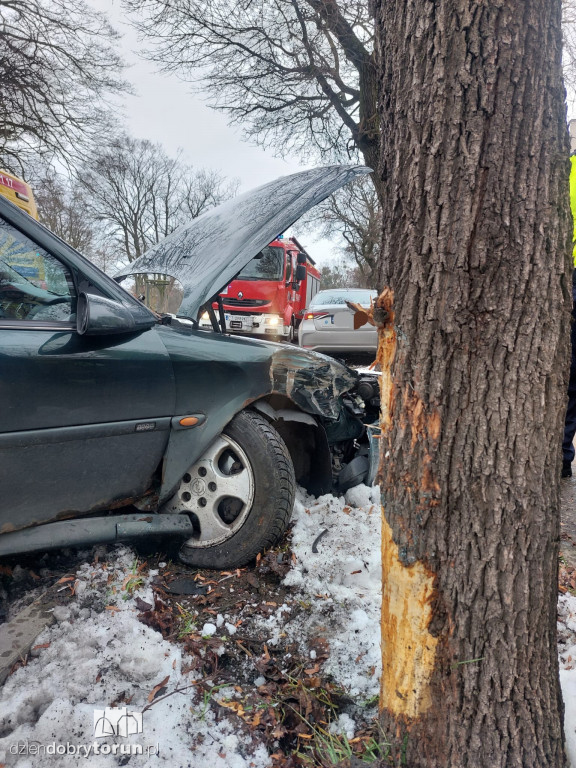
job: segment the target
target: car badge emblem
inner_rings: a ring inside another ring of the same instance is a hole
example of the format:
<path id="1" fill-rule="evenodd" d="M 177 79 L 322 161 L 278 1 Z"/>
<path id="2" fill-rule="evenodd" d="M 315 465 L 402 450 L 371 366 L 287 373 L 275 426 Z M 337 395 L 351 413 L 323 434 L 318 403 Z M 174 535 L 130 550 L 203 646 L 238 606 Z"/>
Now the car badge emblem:
<path id="1" fill-rule="evenodd" d="M 238 295 L 238 299 L 243 299 L 243 292 L 239 292 Z"/>

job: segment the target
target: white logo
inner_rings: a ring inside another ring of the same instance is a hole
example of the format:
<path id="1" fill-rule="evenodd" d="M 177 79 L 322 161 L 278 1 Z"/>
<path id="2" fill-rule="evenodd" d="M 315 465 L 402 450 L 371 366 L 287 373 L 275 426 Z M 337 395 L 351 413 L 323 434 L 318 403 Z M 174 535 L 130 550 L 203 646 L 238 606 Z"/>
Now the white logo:
<path id="1" fill-rule="evenodd" d="M 143 716 L 141 712 L 128 712 L 126 707 L 121 708 L 107 708 L 104 710 L 94 710 L 94 738 L 103 738 L 109 736 L 119 736 L 124 737 L 143 732 Z"/>

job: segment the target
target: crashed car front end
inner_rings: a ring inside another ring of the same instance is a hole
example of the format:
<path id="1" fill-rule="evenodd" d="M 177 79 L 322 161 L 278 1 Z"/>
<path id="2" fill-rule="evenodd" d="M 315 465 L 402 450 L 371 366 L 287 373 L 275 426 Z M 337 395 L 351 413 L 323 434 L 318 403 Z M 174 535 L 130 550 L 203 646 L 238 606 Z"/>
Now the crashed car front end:
<path id="1" fill-rule="evenodd" d="M 379 431 L 378 422 L 379 402 L 377 373 L 359 374 L 331 357 L 298 349 L 287 347 L 274 354 L 271 363 L 271 371 L 275 391 L 283 391 L 301 410 L 315 415 L 325 434 L 331 457 L 331 490 L 342 491 L 362 482 L 372 485 L 375 479 L 378 462 L 378 444 L 374 437 Z"/>
<path id="2" fill-rule="evenodd" d="M 372 455 L 369 436 L 375 429 L 379 406 L 377 373 L 358 374 L 333 358 L 293 346 L 208 331 L 199 331 L 172 319 L 170 325 L 159 329 L 163 343 L 170 355 L 177 384 L 176 411 L 190 411 L 192 400 L 206 417 L 196 429 L 173 429 L 162 466 L 160 487 L 148 500 L 146 509 L 163 504 L 173 493 L 190 462 L 203 454 L 237 414 L 247 409 L 258 412 L 274 427 L 288 447 L 298 482 L 314 495 L 343 490 L 361 482 L 374 482 L 377 457 Z M 356 463 L 353 475 L 342 474 L 357 455 L 366 457 Z M 194 345 L 194 355 L 189 354 L 191 341 Z"/>

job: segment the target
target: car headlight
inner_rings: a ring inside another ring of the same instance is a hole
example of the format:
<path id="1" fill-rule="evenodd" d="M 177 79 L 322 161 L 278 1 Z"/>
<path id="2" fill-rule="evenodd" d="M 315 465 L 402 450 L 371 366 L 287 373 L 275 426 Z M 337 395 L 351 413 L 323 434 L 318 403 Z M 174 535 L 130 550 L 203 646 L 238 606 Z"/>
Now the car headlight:
<path id="1" fill-rule="evenodd" d="M 201 321 L 208 322 L 210 319 L 208 312 L 206 310 L 201 316 Z"/>
<path id="2" fill-rule="evenodd" d="M 272 316 L 274 317 L 267 318 L 265 322 L 269 325 L 275 326 L 279 325 L 281 319 L 277 316 Z"/>

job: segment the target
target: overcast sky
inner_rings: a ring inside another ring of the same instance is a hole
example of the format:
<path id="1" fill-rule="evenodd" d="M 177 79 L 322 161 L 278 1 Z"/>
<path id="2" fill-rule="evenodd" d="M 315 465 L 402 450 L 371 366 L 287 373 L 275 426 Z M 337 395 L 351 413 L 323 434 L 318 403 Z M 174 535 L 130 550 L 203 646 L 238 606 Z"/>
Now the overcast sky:
<path id="1" fill-rule="evenodd" d="M 144 44 L 140 43 L 136 34 L 126 22 L 119 0 L 89 0 L 93 6 L 105 13 L 116 30 L 123 35 L 120 45 L 123 57 L 130 66 L 124 75 L 136 88 L 136 95 L 125 97 L 125 121 L 128 132 L 135 137 L 160 142 L 170 154 L 175 154 L 180 147 L 188 160 L 193 166 L 219 170 L 228 178 L 238 178 L 241 191 L 245 191 L 279 177 L 310 167 L 294 157 L 287 161 L 275 156 L 272 151 L 263 149 L 241 140 L 239 127 L 228 127 L 225 115 L 206 106 L 201 96 L 192 92 L 192 86 L 171 75 L 158 74 L 153 65 L 139 56 Z M 311 233 L 296 224 L 288 234 L 295 234 L 321 266 L 335 256 L 335 245 L 325 240 L 316 240 Z"/>

